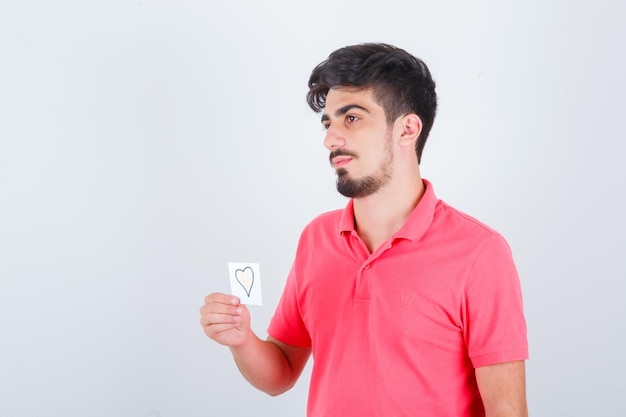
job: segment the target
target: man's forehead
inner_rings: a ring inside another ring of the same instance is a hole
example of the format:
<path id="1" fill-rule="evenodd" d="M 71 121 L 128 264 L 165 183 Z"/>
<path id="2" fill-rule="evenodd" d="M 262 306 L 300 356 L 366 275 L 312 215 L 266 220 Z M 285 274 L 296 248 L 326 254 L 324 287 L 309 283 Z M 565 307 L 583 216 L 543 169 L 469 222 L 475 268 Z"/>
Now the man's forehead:
<path id="1" fill-rule="evenodd" d="M 357 98 L 372 99 L 373 90 L 371 88 L 367 88 L 348 86 L 343 86 L 341 87 L 336 87 L 329 89 L 326 98 L 326 102 L 330 98 L 346 98 L 350 97 L 353 98 Z"/>
<path id="2" fill-rule="evenodd" d="M 373 91 L 370 89 L 366 89 L 355 87 L 340 87 L 330 89 L 327 94 L 325 104 L 324 114 L 330 115 L 348 106 L 358 107 L 369 112 L 374 112 L 380 107 L 373 98 Z"/>

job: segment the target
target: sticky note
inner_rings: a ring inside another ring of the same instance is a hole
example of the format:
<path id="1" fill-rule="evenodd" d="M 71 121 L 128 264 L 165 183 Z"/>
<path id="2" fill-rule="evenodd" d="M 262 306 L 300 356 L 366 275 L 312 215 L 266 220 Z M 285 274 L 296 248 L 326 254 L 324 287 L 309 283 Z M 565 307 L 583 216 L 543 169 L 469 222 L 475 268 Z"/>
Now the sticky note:
<path id="1" fill-rule="evenodd" d="M 228 265 L 231 289 L 231 293 L 239 298 L 243 304 L 258 305 L 262 305 L 261 281 L 259 263 L 229 262 Z"/>

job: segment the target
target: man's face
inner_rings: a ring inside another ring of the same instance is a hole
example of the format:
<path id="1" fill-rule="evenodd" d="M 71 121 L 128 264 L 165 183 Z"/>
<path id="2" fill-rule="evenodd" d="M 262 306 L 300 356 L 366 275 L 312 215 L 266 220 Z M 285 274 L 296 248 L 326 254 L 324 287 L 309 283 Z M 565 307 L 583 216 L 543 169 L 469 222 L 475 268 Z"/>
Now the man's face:
<path id="1" fill-rule="evenodd" d="M 330 161 L 338 176 L 337 183 L 337 190 L 345 196 L 356 198 L 366 197 L 375 193 L 390 181 L 392 174 L 393 153 L 391 131 L 387 124 L 384 109 L 374 101 L 372 90 L 358 90 L 351 88 L 338 88 L 329 90 L 326 99 L 326 104 L 322 117 L 322 123 L 328 131 L 324 141 L 325 147 L 330 150 Z"/>

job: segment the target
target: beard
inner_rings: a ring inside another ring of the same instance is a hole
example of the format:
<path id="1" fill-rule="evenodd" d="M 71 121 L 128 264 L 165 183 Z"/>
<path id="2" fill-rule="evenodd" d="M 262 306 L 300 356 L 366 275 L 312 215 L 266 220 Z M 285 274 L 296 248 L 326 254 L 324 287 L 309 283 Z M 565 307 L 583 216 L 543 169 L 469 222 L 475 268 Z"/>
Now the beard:
<path id="1" fill-rule="evenodd" d="M 377 171 L 373 174 L 358 178 L 351 178 L 347 170 L 343 168 L 339 168 L 336 172 L 338 176 L 336 186 L 339 193 L 349 198 L 360 198 L 369 196 L 376 193 L 390 181 L 392 174 L 392 164 L 393 158 L 391 140 L 389 135 L 386 141 L 384 158 L 379 166 Z M 338 150 L 333 154 L 331 152 L 331 158 L 340 154 L 352 156 L 358 158 L 356 154 Z"/>
<path id="2" fill-rule="evenodd" d="M 338 192 L 346 197 L 353 198 L 360 198 L 372 195 L 382 188 L 389 180 L 389 176 L 377 175 L 372 175 L 356 179 L 350 178 L 347 172 L 342 168 L 337 171 L 338 177 L 336 185 Z"/>

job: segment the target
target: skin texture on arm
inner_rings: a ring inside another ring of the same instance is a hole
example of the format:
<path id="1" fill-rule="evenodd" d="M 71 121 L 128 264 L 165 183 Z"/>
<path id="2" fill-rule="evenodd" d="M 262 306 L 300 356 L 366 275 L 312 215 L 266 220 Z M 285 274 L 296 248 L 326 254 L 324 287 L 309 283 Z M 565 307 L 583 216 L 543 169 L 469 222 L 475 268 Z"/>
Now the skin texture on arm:
<path id="1" fill-rule="evenodd" d="M 526 400 L 525 373 L 525 361 L 514 361 L 476 368 L 476 378 L 485 409 L 486 417 L 528 417 L 528 412 Z"/>
<path id="2" fill-rule="evenodd" d="M 280 395 L 293 387 L 300 375 L 310 355 L 310 349 L 291 346 L 278 341 L 271 337 L 264 341 L 253 335 L 253 340 L 243 346 L 237 347 L 231 347 L 231 352 L 240 371 L 250 384 L 272 396 Z"/>
<path id="3" fill-rule="evenodd" d="M 310 348 L 300 348 L 284 344 L 270 337 L 266 340 L 262 340 L 250 329 L 250 315 L 246 306 L 241 304 L 237 298 L 230 295 L 216 293 L 208 295 L 205 299 L 205 303 L 200 310 L 201 316 L 201 324 L 208 337 L 229 348 L 241 373 L 254 387 L 271 395 L 278 395 L 288 390 L 294 385 L 301 373 L 311 353 Z"/>

